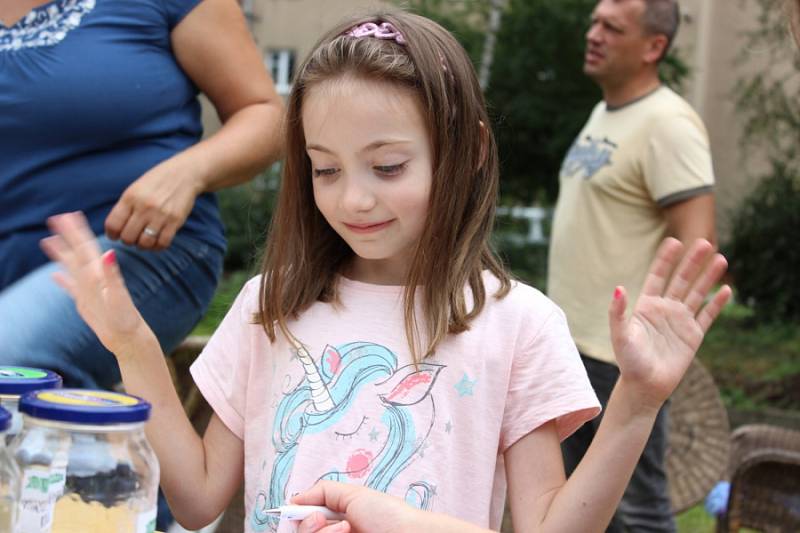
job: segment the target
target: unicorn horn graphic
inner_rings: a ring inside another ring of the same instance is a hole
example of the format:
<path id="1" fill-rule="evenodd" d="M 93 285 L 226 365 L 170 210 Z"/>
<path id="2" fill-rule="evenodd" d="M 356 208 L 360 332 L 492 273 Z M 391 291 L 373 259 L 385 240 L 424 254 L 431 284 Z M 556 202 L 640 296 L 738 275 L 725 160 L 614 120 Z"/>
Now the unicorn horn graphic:
<path id="1" fill-rule="evenodd" d="M 330 392 L 321 377 L 319 371 L 310 355 L 302 345 L 297 346 L 297 355 L 303 367 L 306 377 L 311 389 L 311 398 L 314 409 L 318 413 L 328 412 L 335 407 Z"/>

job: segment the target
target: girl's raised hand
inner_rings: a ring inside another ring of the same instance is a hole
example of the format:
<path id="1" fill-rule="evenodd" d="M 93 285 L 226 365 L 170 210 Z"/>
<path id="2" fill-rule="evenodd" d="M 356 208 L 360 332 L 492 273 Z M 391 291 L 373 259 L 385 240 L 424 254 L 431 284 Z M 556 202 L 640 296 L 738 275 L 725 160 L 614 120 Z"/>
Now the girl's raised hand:
<path id="1" fill-rule="evenodd" d="M 618 286 L 609 309 L 609 317 L 612 342 L 621 374 L 620 380 L 633 388 L 644 407 L 660 407 L 680 382 L 709 328 L 731 296 L 731 288 L 725 284 L 707 301 L 708 295 L 727 268 L 727 262 L 721 254 L 715 253 L 709 241 L 697 240 L 684 255 L 684 246 L 676 239 L 667 237 L 660 247 L 652 264 L 637 302 L 630 317 L 625 316 L 627 301 L 625 290 Z"/>
<path id="2" fill-rule="evenodd" d="M 76 212 L 51 217 L 47 222 L 54 235 L 40 241 L 42 248 L 49 257 L 60 264 L 63 269 L 53 275 L 55 282 L 71 295 L 81 316 L 97 335 L 106 348 L 115 354 L 126 353 L 126 348 L 133 345 L 138 335 L 149 333 L 149 329 L 134 305 L 121 276 L 114 251 L 110 250 L 103 254 L 95 237 L 82 213 Z"/>

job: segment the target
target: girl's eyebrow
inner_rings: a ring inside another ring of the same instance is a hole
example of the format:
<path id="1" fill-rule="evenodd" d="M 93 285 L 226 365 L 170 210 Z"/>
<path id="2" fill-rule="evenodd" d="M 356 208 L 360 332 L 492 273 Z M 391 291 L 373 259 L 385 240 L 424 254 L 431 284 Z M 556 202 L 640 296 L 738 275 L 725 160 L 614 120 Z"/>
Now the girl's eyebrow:
<path id="1" fill-rule="evenodd" d="M 411 144 L 412 140 L 396 139 L 390 139 L 386 140 L 378 140 L 371 143 L 359 151 L 360 153 L 364 153 L 376 150 L 388 145 L 403 144 Z M 312 143 L 306 145 L 306 151 L 317 151 L 333 155 L 336 155 L 333 151 L 319 144 Z"/>

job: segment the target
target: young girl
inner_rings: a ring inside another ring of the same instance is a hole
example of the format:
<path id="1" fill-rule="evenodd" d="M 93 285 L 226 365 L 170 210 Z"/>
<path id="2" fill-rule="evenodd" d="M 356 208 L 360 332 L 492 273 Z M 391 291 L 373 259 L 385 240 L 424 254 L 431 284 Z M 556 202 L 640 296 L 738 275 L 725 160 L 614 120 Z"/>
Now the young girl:
<path id="1" fill-rule="evenodd" d="M 538 291 L 510 279 L 489 248 L 498 181 L 497 153 L 478 83 L 465 52 L 448 32 L 425 18 L 396 11 L 347 22 L 324 36 L 298 73 L 288 104 L 287 158 L 278 203 L 268 241 L 262 275 L 248 282 L 191 372 L 215 413 L 202 440 L 194 431 L 183 413 L 155 338 L 133 308 L 110 253 L 102 256 L 78 214 L 63 215 L 50 221 L 55 235 L 43 247 L 67 269 L 57 279 L 74 296 L 81 314 L 118 359 L 127 391 L 147 398 L 155 406 L 147 431 L 162 466 L 162 486 L 178 521 L 193 529 L 212 521 L 225 507 L 245 475 L 246 532 L 273 531 L 290 527 L 266 512 L 323 479 L 359 484 L 400 497 L 415 507 L 452 515 L 482 527 L 499 528 L 507 483 L 516 530 L 602 531 L 620 497 L 658 409 L 679 381 L 703 336 L 731 292 L 725 287 L 703 308 L 703 300 L 726 266 L 706 242 L 696 244 L 677 268 L 682 246 L 672 239 L 664 244 L 631 319 L 625 319 L 625 291 L 617 289 L 609 315 L 622 376 L 594 445 L 570 481 L 565 481 L 558 442 L 600 411 L 560 310 Z"/>

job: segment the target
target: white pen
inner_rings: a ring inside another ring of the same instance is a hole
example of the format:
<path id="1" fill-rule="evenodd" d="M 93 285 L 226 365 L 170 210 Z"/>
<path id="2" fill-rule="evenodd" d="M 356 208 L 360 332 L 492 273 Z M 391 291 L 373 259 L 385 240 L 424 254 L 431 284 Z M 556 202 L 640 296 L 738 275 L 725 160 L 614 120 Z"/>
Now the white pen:
<path id="1" fill-rule="evenodd" d="M 269 514 L 279 514 L 281 519 L 294 520 L 303 520 L 314 513 L 319 512 L 323 514 L 327 520 L 344 520 L 344 515 L 333 511 L 324 506 L 302 505 L 285 505 L 264 511 Z"/>

